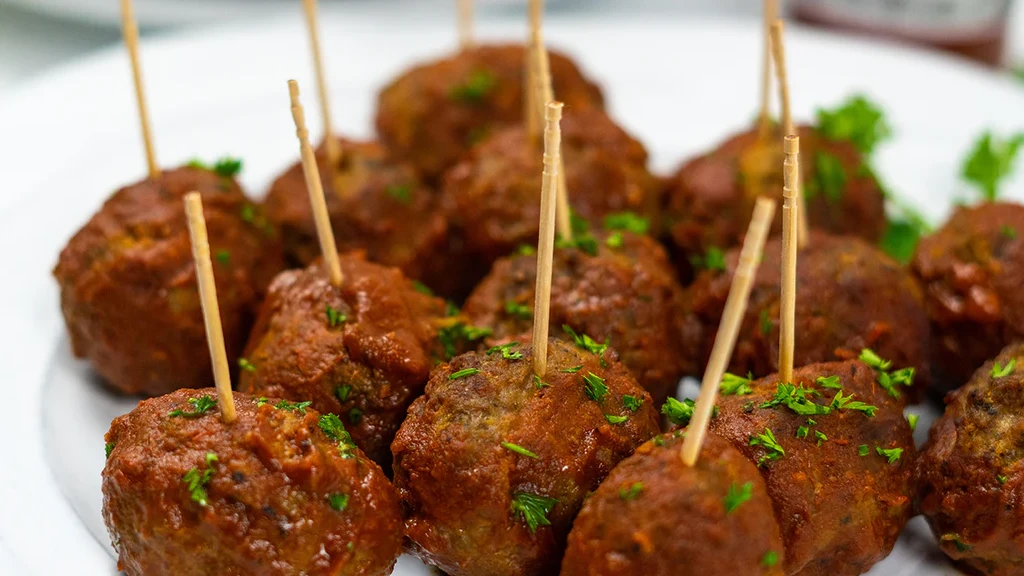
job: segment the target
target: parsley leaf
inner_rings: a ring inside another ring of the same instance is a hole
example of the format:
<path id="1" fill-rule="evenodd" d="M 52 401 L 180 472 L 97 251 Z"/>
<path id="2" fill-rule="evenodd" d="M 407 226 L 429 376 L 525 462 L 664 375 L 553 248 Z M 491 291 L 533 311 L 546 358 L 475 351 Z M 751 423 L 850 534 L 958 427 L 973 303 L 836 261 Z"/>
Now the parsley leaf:
<path id="1" fill-rule="evenodd" d="M 361 420 L 363 415 L 363 411 L 357 407 L 354 407 L 349 410 L 348 415 L 350 422 L 354 425 L 358 425 Z"/>
<path id="2" fill-rule="evenodd" d="M 891 129 L 885 118 L 884 112 L 875 104 L 862 95 L 856 94 L 832 110 L 818 108 L 817 113 L 817 131 L 822 135 L 832 140 L 847 140 L 864 155 L 871 155 L 878 143 L 891 137 Z"/>
<path id="3" fill-rule="evenodd" d="M 222 177 L 231 178 L 242 172 L 243 162 L 240 158 L 224 157 L 217 161 L 211 166 L 200 160 L 196 159 L 190 160 L 186 165 L 192 168 L 196 168 L 213 172 Z"/>
<path id="4" fill-rule="evenodd" d="M 637 397 L 630 395 L 623 395 L 623 404 L 626 409 L 632 412 L 636 412 L 643 404 L 643 398 Z"/>
<path id="5" fill-rule="evenodd" d="M 1013 373 L 1016 363 L 1016 359 L 1014 358 L 1009 361 L 1006 365 L 1002 366 L 996 361 L 991 371 L 991 378 L 1003 378 Z"/>
<path id="6" fill-rule="evenodd" d="M 311 401 L 297 402 L 299 403 L 282 400 L 273 406 L 277 409 L 293 411 L 303 415 L 306 413 L 306 409 L 310 407 L 312 402 Z"/>
<path id="7" fill-rule="evenodd" d="M 622 246 L 624 242 L 624 240 L 621 232 L 613 232 L 606 237 L 605 243 L 608 247 L 613 248 L 618 248 Z"/>
<path id="8" fill-rule="evenodd" d="M 770 461 L 781 459 L 785 455 L 785 451 L 777 441 L 772 431 L 766 427 L 764 433 L 751 436 L 749 442 L 749 446 L 763 446 L 767 452 L 756 462 L 759 467 Z"/>
<path id="9" fill-rule="evenodd" d="M 461 344 L 479 340 L 491 334 L 492 330 L 488 328 L 469 326 L 462 322 L 456 322 L 455 324 L 440 329 L 437 336 L 444 350 L 447 360 L 453 359 L 458 352 Z"/>
<path id="10" fill-rule="evenodd" d="M 483 102 L 496 86 L 498 81 L 496 76 L 491 72 L 487 70 L 478 70 L 473 72 L 467 77 L 463 83 L 453 86 L 449 91 L 449 97 L 454 100 L 464 103 L 471 104 L 477 104 Z"/>
<path id="11" fill-rule="evenodd" d="M 567 373 L 576 373 L 582 370 L 583 366 L 581 365 L 571 367 L 560 370 L 560 372 Z"/>
<path id="12" fill-rule="evenodd" d="M 217 405 L 217 401 L 209 395 L 205 395 L 199 398 L 189 398 L 188 402 L 192 407 L 192 411 L 188 412 L 178 409 L 172 411 L 167 414 L 171 417 L 198 418 L 212 408 Z"/>
<path id="13" fill-rule="evenodd" d="M 891 361 L 884 360 L 880 357 L 872 350 L 868 348 L 863 348 L 859 356 L 859 359 L 873 369 L 880 371 L 887 371 L 891 366 Z"/>
<path id="14" fill-rule="evenodd" d="M 691 256 L 690 262 L 694 269 L 703 269 L 710 270 L 725 271 L 727 267 L 724 253 L 722 249 L 716 246 L 710 246 L 707 250 L 703 257 L 696 255 Z"/>
<path id="15" fill-rule="evenodd" d="M 528 457 L 535 459 L 539 459 L 539 456 L 531 451 L 516 444 L 508 442 L 502 442 L 501 446 L 515 453 Z"/>
<path id="16" fill-rule="evenodd" d="M 475 368 L 466 368 L 453 373 L 448 376 L 448 380 L 454 380 L 473 375 L 478 374 L 479 370 Z"/>
<path id="17" fill-rule="evenodd" d="M 220 265 L 224 266 L 228 266 L 230 263 L 231 255 L 229 250 L 223 249 L 215 252 L 214 256 Z"/>
<path id="18" fill-rule="evenodd" d="M 774 551 L 770 550 L 763 556 L 761 560 L 761 564 L 765 567 L 772 567 L 776 565 L 778 561 L 778 553 Z"/>
<path id="19" fill-rule="evenodd" d="M 550 384 L 542 381 L 540 377 L 535 374 L 533 376 L 534 384 L 535 388 L 540 389 L 546 387 L 550 387 Z"/>
<path id="20" fill-rule="evenodd" d="M 815 394 L 814 390 L 805 389 L 802 384 L 798 386 L 787 383 L 778 383 L 776 394 L 769 400 L 761 404 L 759 408 L 769 408 L 780 405 L 784 405 L 795 413 L 802 415 L 810 415 L 829 414 L 832 410 L 827 406 L 819 405 L 813 402 L 808 398 L 808 394 Z"/>
<path id="21" fill-rule="evenodd" d="M 831 375 L 829 376 L 821 376 L 816 379 L 817 383 L 824 388 L 835 389 L 841 390 L 840 379 L 838 375 Z"/>
<path id="22" fill-rule="evenodd" d="M 999 232 L 1002 237 L 1012 240 L 1017 238 L 1018 234 L 1017 230 L 1013 227 L 1009 225 L 1002 225 Z"/>
<path id="23" fill-rule="evenodd" d="M 644 490 L 644 484 L 641 482 L 636 482 L 627 488 L 621 488 L 619 492 L 620 498 L 627 501 L 636 499 Z"/>
<path id="24" fill-rule="evenodd" d="M 427 286 L 421 282 L 417 280 L 412 280 L 412 284 L 415 291 L 422 294 L 429 296 L 433 296 L 434 292 Z"/>
<path id="25" fill-rule="evenodd" d="M 583 378 L 585 385 L 585 392 L 588 398 L 602 404 L 609 391 L 608 387 L 604 384 L 604 379 L 596 375 L 592 372 L 588 372 Z"/>
<path id="26" fill-rule="evenodd" d="M 906 416 L 911 432 L 915 432 L 920 416 L 917 414 L 909 414 Z"/>
<path id="27" fill-rule="evenodd" d="M 385 190 L 388 195 L 400 203 L 408 205 L 411 201 L 412 190 L 409 185 L 402 184 L 400 185 L 388 185 Z"/>
<path id="28" fill-rule="evenodd" d="M 205 456 L 205 469 L 201 471 L 196 467 L 190 469 L 187 473 L 183 475 L 182 480 L 185 484 L 193 501 L 204 507 L 208 505 L 208 495 L 206 489 L 212 477 L 214 471 L 213 464 L 218 461 L 217 455 L 212 452 L 207 452 Z"/>
<path id="29" fill-rule="evenodd" d="M 632 212 L 621 212 L 607 215 L 604 220 L 604 227 L 609 230 L 625 230 L 633 233 L 642 235 L 647 233 L 649 228 L 650 223 L 648 219 Z"/>
<path id="30" fill-rule="evenodd" d="M 772 320 L 770 319 L 768 309 L 761 309 L 759 315 L 759 330 L 762 335 L 769 335 L 773 328 L 774 324 Z"/>
<path id="31" fill-rule="evenodd" d="M 533 494 L 520 492 L 514 495 L 511 502 L 511 510 L 513 514 L 518 516 L 525 521 L 531 532 L 535 532 L 539 526 L 551 526 L 547 516 L 559 500 L 556 499 Z"/>
<path id="32" fill-rule="evenodd" d="M 349 397 L 352 387 L 348 385 L 340 385 L 335 390 L 335 395 L 339 401 L 343 403 L 347 401 Z"/>
<path id="33" fill-rule="evenodd" d="M 802 439 L 807 437 L 809 433 L 809 427 L 801 425 L 798 428 L 795 435 L 798 439 Z"/>
<path id="34" fill-rule="evenodd" d="M 884 449 L 880 446 L 876 446 L 876 451 L 878 455 L 882 456 L 887 458 L 889 464 L 893 464 L 897 462 L 900 458 L 904 449 L 898 448 Z"/>
<path id="35" fill-rule="evenodd" d="M 329 439 L 338 442 L 338 448 L 341 453 L 343 458 L 350 458 L 354 457 L 353 451 L 356 447 L 350 435 L 345 428 L 342 422 L 338 416 L 333 414 L 320 415 L 318 423 L 320 429 Z"/>
<path id="36" fill-rule="evenodd" d="M 596 341 L 587 334 L 578 334 L 568 325 L 561 326 L 565 332 L 571 335 L 576 346 L 588 351 L 598 356 L 602 356 L 609 346 L 609 342 L 608 338 L 603 344 Z"/>
<path id="37" fill-rule="evenodd" d="M 723 499 L 724 506 L 727 514 L 731 514 L 741 505 L 752 498 L 752 492 L 753 482 L 749 481 L 738 487 L 735 482 L 731 483 L 727 494 Z"/>
<path id="38" fill-rule="evenodd" d="M 674 424 L 681 426 L 688 425 L 692 418 L 695 404 L 693 400 L 687 399 L 682 402 L 674 398 L 669 397 L 661 409 L 661 413 L 665 415 Z"/>
<path id="39" fill-rule="evenodd" d="M 496 345 L 487 350 L 486 355 L 489 356 L 496 353 L 500 353 L 503 359 L 516 360 L 523 358 L 523 354 L 517 350 L 512 350 L 513 346 L 518 346 L 520 342 L 516 341 L 501 345 Z"/>
<path id="40" fill-rule="evenodd" d="M 813 159 L 814 171 L 805 188 L 805 197 L 811 199 L 822 193 L 829 202 L 836 202 L 840 200 L 848 180 L 846 172 L 839 158 L 829 153 L 820 150 L 815 152 Z"/>
<path id="41" fill-rule="evenodd" d="M 239 367 L 244 370 L 250 372 L 256 372 L 256 368 L 247 358 L 241 357 L 243 358 L 239 358 L 237 362 Z"/>
<path id="42" fill-rule="evenodd" d="M 824 442 L 828 440 L 827 436 L 819 430 L 815 430 L 814 435 L 817 440 L 817 445 L 820 446 Z"/>
<path id="43" fill-rule="evenodd" d="M 620 424 L 625 422 L 628 420 L 628 416 L 623 416 L 607 414 L 606 413 L 605 417 L 608 422 L 612 424 Z"/>
<path id="44" fill-rule="evenodd" d="M 750 386 L 751 378 L 746 378 L 730 373 L 725 373 L 720 385 L 720 393 L 723 395 L 749 395 L 754 393 Z"/>
<path id="45" fill-rule="evenodd" d="M 105 444 L 105 456 L 108 460 L 115 446 L 115 443 L 109 442 Z"/>
<path id="46" fill-rule="evenodd" d="M 829 407 L 836 411 L 843 410 L 855 410 L 864 412 L 869 417 L 873 417 L 875 412 L 877 411 L 877 407 L 865 403 L 860 401 L 852 401 L 853 393 L 843 398 L 842 390 L 838 390 Z"/>
<path id="47" fill-rule="evenodd" d="M 327 304 L 325 312 L 329 327 L 333 328 L 339 326 L 347 321 L 347 316 L 345 313 L 341 312 Z"/>
<path id="48" fill-rule="evenodd" d="M 334 493 L 327 496 L 328 501 L 331 508 L 337 511 L 343 511 L 348 507 L 349 497 L 347 494 L 339 493 Z"/>
<path id="49" fill-rule="evenodd" d="M 870 451 L 868 445 L 864 444 L 865 445 L 860 445 L 858 448 L 858 452 L 859 456 L 863 457 L 868 455 Z"/>
<path id="50" fill-rule="evenodd" d="M 978 137 L 969 153 L 963 162 L 961 170 L 961 177 L 967 182 L 977 187 L 981 192 L 984 200 L 990 202 L 995 201 L 999 195 L 1000 183 L 1012 173 L 1015 159 L 1020 149 L 1024 144 L 1024 133 L 1019 133 L 1005 140 L 996 136 L 990 131 L 986 131 Z"/>
<path id="51" fill-rule="evenodd" d="M 533 318 L 532 308 L 525 304 L 521 304 L 514 301 L 506 301 L 504 307 L 506 313 L 514 317 L 525 320 L 529 320 Z"/>

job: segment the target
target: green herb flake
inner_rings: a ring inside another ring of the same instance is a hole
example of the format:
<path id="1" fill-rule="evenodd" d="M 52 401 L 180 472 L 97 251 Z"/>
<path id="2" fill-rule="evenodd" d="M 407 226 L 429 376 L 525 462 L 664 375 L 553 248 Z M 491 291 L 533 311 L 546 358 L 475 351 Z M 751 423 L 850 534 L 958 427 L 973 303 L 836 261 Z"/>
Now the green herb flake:
<path id="1" fill-rule="evenodd" d="M 898 262 L 905 264 L 910 261 L 922 236 L 927 230 L 911 220 L 890 218 L 879 244 L 881 250 Z"/>
<path id="2" fill-rule="evenodd" d="M 335 390 L 335 395 L 342 404 L 347 401 L 351 392 L 352 387 L 348 385 L 340 385 Z"/>
<path id="3" fill-rule="evenodd" d="M 642 235 L 648 232 L 650 225 L 649 219 L 632 212 L 622 212 L 607 215 L 604 219 L 604 227 L 609 230 L 625 230 L 633 233 Z"/>
<path id="4" fill-rule="evenodd" d="M 214 256 L 218 263 L 223 266 L 227 266 L 230 265 L 231 258 L 231 254 L 229 250 L 223 249 L 215 252 Z"/>
<path id="5" fill-rule="evenodd" d="M 358 425 L 362 419 L 363 415 L 363 411 L 357 407 L 352 407 L 348 413 L 348 417 L 350 421 L 353 425 Z"/>
<path id="6" fill-rule="evenodd" d="M 920 417 L 918 414 L 909 414 L 906 416 L 911 432 L 915 432 L 917 427 L 918 422 Z"/>
<path id="7" fill-rule="evenodd" d="M 217 405 L 217 401 L 212 397 L 207 394 L 199 398 L 189 398 L 188 403 L 192 406 L 192 410 L 187 412 L 180 409 L 173 410 L 167 414 L 171 417 L 198 418 Z"/>
<path id="8" fill-rule="evenodd" d="M 765 448 L 765 454 L 758 460 L 757 464 L 759 467 L 770 461 L 781 459 L 785 455 L 785 451 L 777 441 L 773 433 L 769 428 L 765 428 L 765 432 L 750 437 L 749 446 L 761 446 Z"/>
<path id="9" fill-rule="evenodd" d="M 608 387 L 604 384 L 604 379 L 596 375 L 592 372 L 588 372 L 583 378 L 585 385 L 585 392 L 588 398 L 602 404 L 609 391 Z"/>
<path id="10" fill-rule="evenodd" d="M 477 104 L 482 103 L 497 85 L 498 79 L 493 73 L 487 70 L 478 70 L 473 72 L 460 84 L 453 86 L 449 92 L 449 97 L 456 101 L 468 104 Z"/>
<path id="11" fill-rule="evenodd" d="M 1004 475 L 997 475 L 996 478 L 999 484 L 1001 485 L 1005 485 L 1008 481 L 1008 477 Z"/>
<path id="12" fill-rule="evenodd" d="M 109 442 L 105 444 L 105 456 L 108 460 L 115 446 L 115 443 L 111 442 Z"/>
<path id="13" fill-rule="evenodd" d="M 753 483 L 749 481 L 739 486 L 734 482 L 730 484 L 727 495 L 723 499 L 725 510 L 727 514 L 731 514 L 743 504 L 752 498 L 753 490 Z"/>
<path id="14" fill-rule="evenodd" d="M 940 542 L 949 542 L 955 545 L 958 552 L 968 552 L 972 547 L 971 545 L 963 541 L 958 534 L 948 533 L 940 536 Z"/>
<path id="15" fill-rule="evenodd" d="M 797 438 L 802 439 L 807 437 L 809 433 L 809 428 L 806 426 L 799 426 L 795 434 Z"/>
<path id="16" fill-rule="evenodd" d="M 759 327 L 761 335 L 769 335 L 773 329 L 774 325 L 773 321 L 770 319 L 768 309 L 761 309 L 759 315 Z"/>
<path id="17" fill-rule="evenodd" d="M 891 137 L 892 132 L 883 112 L 878 105 L 872 102 L 862 95 L 858 94 L 851 97 L 834 109 L 818 109 L 816 113 L 817 121 L 817 131 L 827 139 L 848 141 L 864 155 L 871 155 L 878 143 Z"/>
<path id="18" fill-rule="evenodd" d="M 602 344 L 596 341 L 587 334 L 577 334 L 569 325 L 563 325 L 562 328 L 567 334 L 571 335 L 576 346 L 601 357 L 606 350 L 607 350 L 610 344 L 608 339 Z"/>
<path id="19" fill-rule="evenodd" d="M 832 400 L 830 406 L 834 411 L 847 410 L 854 410 L 864 412 L 869 417 L 873 417 L 878 408 L 859 401 L 853 401 L 853 394 L 843 397 L 842 390 L 838 390 L 835 396 Z"/>
<path id="20" fill-rule="evenodd" d="M 523 354 L 517 350 L 513 350 L 513 347 L 518 346 L 520 342 L 516 341 L 501 345 L 494 346 L 487 350 L 486 354 L 489 356 L 493 354 L 500 354 L 503 359 L 514 360 L 523 359 Z"/>
<path id="21" fill-rule="evenodd" d="M 1011 240 L 1017 238 L 1018 234 L 1017 230 L 1013 227 L 1009 225 L 1003 225 L 1000 229 L 1000 236 Z"/>
<path id="22" fill-rule="evenodd" d="M 469 326 L 462 322 L 458 322 L 450 326 L 442 328 L 438 332 L 438 338 L 443 348 L 447 360 L 453 359 L 458 353 L 460 344 L 473 342 L 484 338 L 492 334 L 492 330 L 488 328 Z"/>
<path id="23" fill-rule="evenodd" d="M 520 244 L 516 250 L 516 254 L 521 256 L 526 255 L 536 255 L 536 249 L 534 246 L 527 244 Z"/>
<path id="24" fill-rule="evenodd" d="M 510 300 L 504 303 L 504 309 L 507 314 L 516 318 L 524 320 L 531 320 L 533 316 L 532 308 L 528 305 L 515 302 Z"/>
<path id="25" fill-rule="evenodd" d="M 412 197 L 412 188 L 408 185 L 403 184 L 399 185 L 388 185 L 385 190 L 388 195 L 400 203 L 406 205 L 410 204 Z"/>
<path id="26" fill-rule="evenodd" d="M 605 417 L 607 421 L 611 424 L 615 425 L 623 423 L 628 420 L 628 416 L 623 416 L 608 414 L 606 414 Z"/>
<path id="27" fill-rule="evenodd" d="M 773 567 L 777 564 L 778 560 L 778 553 L 771 550 L 766 552 L 762 558 L 761 561 L 762 566 L 767 567 Z"/>
<path id="28" fill-rule="evenodd" d="M 329 439 L 338 442 L 338 448 L 341 453 L 343 458 L 352 458 L 355 456 L 353 452 L 356 447 L 350 435 L 345 428 L 342 422 L 338 416 L 334 414 L 320 415 L 318 423 L 320 429 Z"/>
<path id="29" fill-rule="evenodd" d="M 349 501 L 349 497 L 347 494 L 339 493 L 332 493 L 327 496 L 328 503 L 332 509 L 340 512 L 346 510 Z"/>
<path id="30" fill-rule="evenodd" d="M 780 405 L 785 406 L 794 412 L 801 415 L 821 415 L 828 414 L 832 411 L 829 406 L 825 406 L 819 405 L 811 401 L 808 397 L 809 394 L 813 395 L 816 391 L 804 388 L 802 384 L 798 386 L 787 383 L 778 383 L 776 394 L 769 400 L 760 405 L 761 408 L 769 408 Z"/>
<path id="31" fill-rule="evenodd" d="M 749 373 L 747 378 L 730 373 L 725 373 L 720 385 L 720 393 L 723 395 L 749 395 L 754 393 L 750 386 L 751 380 Z"/>
<path id="32" fill-rule="evenodd" d="M 629 395 L 623 395 L 623 404 L 625 408 L 631 412 L 635 412 L 642 406 L 643 402 L 642 398 Z"/>
<path id="33" fill-rule="evenodd" d="M 465 377 L 474 375 L 479 373 L 479 370 L 475 368 L 466 368 L 453 373 L 448 376 L 448 380 L 456 380 Z"/>
<path id="34" fill-rule="evenodd" d="M 828 437 L 825 434 L 818 430 L 814 430 L 814 436 L 817 441 L 817 445 L 820 446 L 823 442 L 828 441 Z"/>
<path id="35" fill-rule="evenodd" d="M 996 361 L 991 371 L 991 378 L 1002 378 L 1008 376 L 1013 373 L 1016 363 L 1016 358 L 1012 359 L 1006 364 L 1002 366 Z"/>
<path id="36" fill-rule="evenodd" d="M 824 388 L 835 389 L 841 390 L 843 388 L 840 384 L 840 377 L 837 375 L 831 375 L 829 376 L 819 376 L 816 380 L 817 383 Z"/>
<path id="37" fill-rule="evenodd" d="M 963 180 L 979 189 L 984 200 L 990 202 L 994 201 L 999 197 L 1001 183 L 1012 173 L 1016 157 L 1024 143 L 1024 132 L 1005 139 L 997 136 L 990 131 L 986 131 L 979 136 L 963 162 L 961 169 L 961 176 Z"/>
<path id="38" fill-rule="evenodd" d="M 533 376 L 534 384 L 535 388 L 540 389 L 546 387 L 550 387 L 550 384 L 545 382 L 538 376 L 535 373 Z"/>
<path id="39" fill-rule="evenodd" d="M 205 469 L 200 471 L 198 467 L 193 468 L 183 475 L 182 480 L 185 484 L 193 501 L 204 507 L 208 505 L 208 495 L 206 489 L 210 482 L 214 473 L 213 464 L 217 462 L 218 458 L 216 454 L 212 452 L 207 452 L 205 456 Z"/>
<path id="40" fill-rule="evenodd" d="M 813 157 L 813 173 L 805 188 L 805 196 L 810 199 L 822 194 L 830 202 L 834 203 L 840 200 L 848 180 L 847 174 L 840 159 L 834 155 L 818 150 Z"/>
<path id="41" fill-rule="evenodd" d="M 325 313 L 329 327 L 334 328 L 341 325 L 347 321 L 347 315 L 334 308 L 330 305 L 326 305 Z"/>
<path id="42" fill-rule="evenodd" d="M 619 495 L 621 499 L 627 501 L 634 500 L 642 493 L 645 488 L 643 482 L 636 482 L 627 488 L 620 488 Z"/>
<path id="43" fill-rule="evenodd" d="M 539 456 L 531 451 L 516 444 L 508 442 L 502 442 L 501 446 L 515 453 L 531 458 L 535 459 L 539 459 Z"/>
<path id="44" fill-rule="evenodd" d="M 884 457 L 888 459 L 888 464 L 895 464 L 900 458 L 904 449 L 898 448 L 885 449 L 879 446 L 876 449 L 877 454 Z"/>
<path id="45" fill-rule="evenodd" d="M 858 452 L 859 456 L 863 457 L 868 455 L 870 453 L 870 449 L 868 445 L 864 444 L 865 445 L 860 445 L 858 448 Z"/>
<path id="46" fill-rule="evenodd" d="M 306 413 L 306 409 L 310 407 L 312 402 L 311 401 L 297 402 L 291 402 L 286 400 L 282 400 L 273 406 L 277 409 L 293 411 L 303 415 Z"/>
<path id="47" fill-rule="evenodd" d="M 243 358 L 239 358 L 237 362 L 239 367 L 244 370 L 250 372 L 256 372 L 256 366 L 251 363 L 247 358 L 241 357 Z"/>
<path id="48" fill-rule="evenodd" d="M 703 269 L 715 271 L 726 271 L 726 266 L 725 255 L 722 249 L 716 246 L 710 246 L 707 250 L 703 257 L 695 256 L 691 257 L 691 263 L 695 269 Z"/>
<path id="49" fill-rule="evenodd" d="M 422 294 L 429 296 L 433 296 L 434 292 L 427 286 L 421 282 L 417 280 L 412 280 L 412 284 L 415 291 Z"/>
<path id="50" fill-rule="evenodd" d="M 236 176 L 242 171 L 243 165 L 242 158 L 224 157 L 216 161 L 213 167 L 213 171 L 219 175 L 226 178 L 232 178 Z"/>
<path id="51" fill-rule="evenodd" d="M 618 248 L 622 246 L 624 241 L 623 236 L 621 232 L 613 232 L 606 237 L 605 243 L 607 247 L 614 248 Z"/>
<path id="52" fill-rule="evenodd" d="M 534 494 L 520 492 L 515 494 L 511 501 L 511 510 L 513 514 L 525 521 L 531 532 L 536 532 L 537 528 L 541 526 L 551 526 L 547 516 L 559 500 Z"/>
<path id="53" fill-rule="evenodd" d="M 257 403 L 257 407 L 261 407 L 268 403 L 270 401 L 265 397 L 259 397 L 256 402 Z"/>
<path id="54" fill-rule="evenodd" d="M 582 365 L 578 365 L 576 366 L 575 366 L 560 370 L 560 372 L 567 373 L 576 373 L 582 370 L 583 366 Z"/>

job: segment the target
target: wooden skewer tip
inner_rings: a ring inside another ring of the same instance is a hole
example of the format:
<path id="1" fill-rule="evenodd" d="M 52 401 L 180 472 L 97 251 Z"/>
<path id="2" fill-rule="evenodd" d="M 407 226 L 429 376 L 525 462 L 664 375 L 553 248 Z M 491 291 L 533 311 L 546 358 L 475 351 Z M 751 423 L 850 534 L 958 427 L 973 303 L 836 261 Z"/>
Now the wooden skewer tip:
<path id="1" fill-rule="evenodd" d="M 554 245 L 556 200 L 560 159 L 560 146 L 561 136 L 559 123 L 561 118 L 563 105 L 559 102 L 549 102 L 546 107 L 545 120 L 543 166 L 540 223 L 537 256 L 537 271 L 535 293 L 533 337 L 533 364 L 534 374 L 538 377 L 542 377 L 546 374 L 552 271 L 552 265 Z"/>

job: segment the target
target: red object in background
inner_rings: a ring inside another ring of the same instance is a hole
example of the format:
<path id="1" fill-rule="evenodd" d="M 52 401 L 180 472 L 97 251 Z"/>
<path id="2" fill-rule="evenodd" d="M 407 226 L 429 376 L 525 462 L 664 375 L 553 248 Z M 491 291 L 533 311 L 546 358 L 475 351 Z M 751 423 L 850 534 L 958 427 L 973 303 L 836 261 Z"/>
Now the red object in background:
<path id="1" fill-rule="evenodd" d="M 790 5 L 795 18 L 804 22 L 871 35 L 892 37 L 956 53 L 992 65 L 998 65 L 1002 63 L 1011 0 L 791 0 Z"/>

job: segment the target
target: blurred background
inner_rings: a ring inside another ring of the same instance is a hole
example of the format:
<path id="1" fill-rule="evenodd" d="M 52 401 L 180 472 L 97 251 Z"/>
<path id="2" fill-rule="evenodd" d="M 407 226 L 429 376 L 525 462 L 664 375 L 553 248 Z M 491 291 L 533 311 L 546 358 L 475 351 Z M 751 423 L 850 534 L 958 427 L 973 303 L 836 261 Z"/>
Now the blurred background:
<path id="1" fill-rule="evenodd" d="M 785 11 L 789 18 L 813 26 L 884 37 L 930 46 L 1016 73 L 1024 85 L 1024 2 L 1009 0 L 785 0 Z M 0 94 L 68 60 L 120 41 L 117 0 L 0 0 Z M 282 11 L 294 12 L 293 0 L 136 0 L 136 9 L 145 35 L 192 26 L 204 26 L 230 19 L 267 17 Z M 650 15 L 654 18 L 686 18 L 695 17 L 758 18 L 762 6 L 760 0 L 546 0 L 549 13 L 613 14 L 626 12 Z M 347 4 L 357 9 L 420 11 L 438 18 L 453 10 L 454 0 L 322 0 L 323 5 Z M 521 18 L 526 0 L 477 0 L 477 13 L 480 18 Z"/>

